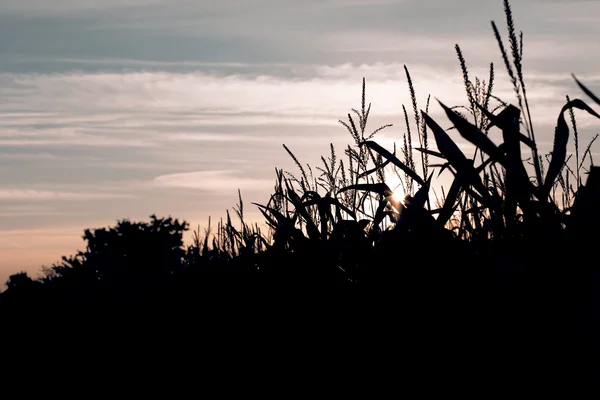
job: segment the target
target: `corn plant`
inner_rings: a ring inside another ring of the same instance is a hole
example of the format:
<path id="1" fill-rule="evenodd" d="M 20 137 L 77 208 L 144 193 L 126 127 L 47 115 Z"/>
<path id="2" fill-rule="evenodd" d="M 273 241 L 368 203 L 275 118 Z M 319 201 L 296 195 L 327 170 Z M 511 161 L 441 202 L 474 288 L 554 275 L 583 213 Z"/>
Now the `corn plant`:
<path id="1" fill-rule="evenodd" d="M 494 68 L 490 64 L 490 76 L 487 84 L 477 78 L 472 83 L 460 46 L 455 46 L 463 74 L 469 105 L 464 108 L 471 118 L 458 111 L 462 107 L 449 107 L 438 101 L 457 133 L 475 147 L 472 157 L 464 154 L 449 133 L 430 117 L 427 111 L 421 111 L 421 118 L 433 134 L 438 151 L 421 148 L 415 149 L 422 153 L 439 159 L 440 172 L 447 170 L 453 174 L 454 179 L 439 209 L 429 211 L 437 215 L 436 226 L 452 229 L 457 237 L 469 240 L 476 238 L 506 238 L 543 233 L 547 235 L 555 234 L 564 228 L 567 212 L 575 192 L 570 185 L 569 176 L 574 176 L 578 188 L 581 184 L 577 129 L 573 109 L 583 110 L 596 117 L 600 116 L 582 100 L 567 98 L 567 102 L 560 111 L 556 125 L 552 152 L 546 156 L 546 167 L 538 151 L 529 106 L 522 65 L 523 34 L 517 39 L 509 1 L 505 0 L 504 6 L 510 45 L 510 57 L 494 21 L 492 27 L 517 98 L 518 106 L 508 104 L 492 95 Z M 419 200 L 411 202 L 413 207 L 423 208 L 430 183 L 416 175 L 410 159 L 405 163 L 373 141 L 364 140 L 358 145 L 371 149 L 393 164 L 405 171 L 407 180 L 421 185 Z M 569 140 L 569 127 L 565 115 L 568 111 L 575 134 L 576 172 L 571 171 L 567 163 L 567 148 Z M 523 160 L 522 144 L 531 152 L 534 176 L 530 176 L 528 163 Z M 502 143 L 496 144 L 489 137 L 487 132 L 494 127 L 502 131 Z M 500 105 L 490 110 L 490 99 L 497 99 Z M 562 202 L 557 200 L 557 188 L 560 189 Z M 397 210 L 407 212 L 405 204 Z M 409 141 L 405 146 L 405 151 L 412 146 Z"/>
<path id="2" fill-rule="evenodd" d="M 376 134 L 392 125 L 384 125 L 372 130 L 367 128 L 372 105 L 366 101 L 366 82 L 363 77 L 360 108 L 352 110 L 341 123 L 355 142 L 340 153 L 331 143 L 328 155 L 315 167 L 301 163 L 289 147 L 282 145 L 297 166 L 297 174 L 277 169 L 274 191 L 266 204 L 255 204 L 265 218 L 269 230 L 247 226 L 243 220 L 243 204 L 240 195 L 239 206 L 235 211 L 242 224 L 241 229 L 234 228 L 229 212 L 226 220 L 219 223 L 210 251 L 207 231 L 202 245 L 198 235 L 196 249 L 202 247 L 202 254 L 231 260 L 242 254 L 258 254 L 263 250 L 304 254 L 312 252 L 330 253 L 332 263 L 348 272 L 357 266 L 358 248 L 368 257 L 391 238 L 394 243 L 412 239 L 481 243 L 491 240 L 560 236 L 569 222 L 569 215 L 580 187 L 586 159 L 593 165 L 591 147 L 597 137 L 593 138 L 580 158 L 578 129 L 573 109 L 583 110 L 596 117 L 600 116 L 582 100 L 568 97 L 557 118 L 552 152 L 540 155 L 535 137 L 523 71 L 523 33 L 517 35 L 509 1 L 503 0 L 508 34 L 508 47 L 493 20 L 492 29 L 516 97 L 516 106 L 493 95 L 496 71 L 491 62 L 487 79 L 471 78 L 461 47 L 455 46 L 467 97 L 467 105 L 449 106 L 437 100 L 452 126 L 446 130 L 429 115 L 430 97 L 426 101 L 425 111 L 419 108 L 412 77 L 404 66 L 411 104 L 402 108 L 405 125 L 400 148 L 386 149 L 377 143 Z M 445 172 L 453 175 L 449 188 L 441 188 L 441 198 L 432 186 L 433 178 Z M 397 177 L 405 195 L 404 200 L 395 199 L 393 190 L 386 182 L 393 176 Z M 575 165 L 572 169 L 567 154 L 571 124 L 574 133 Z M 465 154 L 456 143 L 457 135 L 474 146 L 472 154 Z M 495 143 L 488 135 L 493 128 L 501 131 L 501 143 Z M 599 101 L 582 83 L 576 82 L 595 102 Z M 414 144 L 413 135 L 418 139 L 418 147 Z"/>

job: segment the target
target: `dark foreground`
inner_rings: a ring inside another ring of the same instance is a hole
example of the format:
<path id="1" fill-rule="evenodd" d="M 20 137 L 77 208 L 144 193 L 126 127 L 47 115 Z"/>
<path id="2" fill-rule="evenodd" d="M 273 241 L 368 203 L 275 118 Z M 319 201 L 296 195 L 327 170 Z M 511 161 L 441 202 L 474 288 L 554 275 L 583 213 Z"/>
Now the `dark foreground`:
<path id="1" fill-rule="evenodd" d="M 311 249 L 302 254 L 260 254 L 225 265 L 216 261 L 197 268 L 186 268 L 163 279 L 134 279 L 130 276 L 114 282 L 93 282 L 85 286 L 69 286 L 67 281 L 16 286 L 0 295 L 0 305 L 4 332 L 62 332 L 72 338 L 64 342 L 66 348 L 82 339 L 81 332 L 113 331 L 125 346 L 140 344 L 126 332 L 143 332 L 143 340 L 153 337 L 155 347 L 170 343 L 177 348 L 191 346 L 190 340 L 204 344 L 206 355 L 218 349 L 233 358 L 248 351 L 267 361 L 273 352 L 283 357 L 281 368 L 297 368 L 310 361 L 306 368 L 316 371 L 329 364 L 331 374 L 359 374 L 362 380 L 380 379 L 380 387 L 392 387 L 403 394 L 419 390 L 418 398 L 429 398 L 435 394 L 480 398 L 537 398 L 551 394 L 566 398 L 595 398 L 599 351 L 600 277 L 591 242 L 534 243 L 548 251 L 532 256 L 531 243 L 511 243 L 500 249 L 442 243 L 424 248 L 415 242 L 405 250 L 397 248 L 381 249 L 377 258 L 356 260 L 355 282 L 333 267 L 325 249 Z M 557 245 L 570 246 L 579 252 L 551 251 Z"/>

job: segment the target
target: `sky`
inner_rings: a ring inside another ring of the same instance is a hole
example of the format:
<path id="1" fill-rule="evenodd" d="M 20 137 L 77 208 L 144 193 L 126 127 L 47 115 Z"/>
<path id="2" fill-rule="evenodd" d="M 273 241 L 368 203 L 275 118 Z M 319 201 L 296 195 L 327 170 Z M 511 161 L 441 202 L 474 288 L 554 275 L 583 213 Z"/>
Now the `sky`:
<path id="1" fill-rule="evenodd" d="M 266 203 L 275 183 L 275 166 L 296 173 L 294 164 L 281 145 L 286 144 L 304 164 L 318 165 L 321 154 L 327 154 L 330 142 L 341 150 L 353 140 L 339 122 L 353 108 L 360 107 L 361 78 L 367 81 L 367 101 L 372 103 L 370 128 L 393 123 L 375 139 L 388 149 L 404 135 L 402 105 L 411 108 L 403 66 L 410 70 L 421 109 L 429 94 L 450 106 L 467 103 L 454 45 L 460 44 L 471 75 L 486 79 L 489 62 L 496 64 L 496 95 L 512 103 L 516 102 L 489 22 L 494 19 L 504 36 L 506 31 L 502 0 L 210 0 L 0 0 L 0 287 L 9 275 L 23 270 L 37 278 L 42 268 L 84 248 L 83 229 L 110 226 L 122 219 L 147 220 L 151 214 L 176 217 L 190 222 L 191 228 L 206 228 L 209 216 L 217 220 L 236 204 L 238 187 L 242 193 L 248 218 L 261 221 L 249 202 Z M 600 52 L 595 50 L 600 19 L 600 2 L 589 0 L 515 0 L 511 2 L 517 29 L 524 32 L 524 73 L 540 150 L 549 152 L 557 116 L 567 94 L 587 100 L 571 79 L 571 72 L 600 93 Z M 598 129 L 599 123 L 580 113 L 581 142 L 586 143 Z M 445 127 L 450 126 L 438 105 L 432 102 L 431 115 Z"/>

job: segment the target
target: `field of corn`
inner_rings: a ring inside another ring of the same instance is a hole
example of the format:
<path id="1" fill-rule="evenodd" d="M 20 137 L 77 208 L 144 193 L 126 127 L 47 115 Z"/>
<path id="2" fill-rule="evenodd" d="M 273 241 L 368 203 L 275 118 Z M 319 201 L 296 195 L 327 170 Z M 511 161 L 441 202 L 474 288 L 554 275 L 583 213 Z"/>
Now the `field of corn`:
<path id="1" fill-rule="evenodd" d="M 433 338 L 442 326 L 447 331 L 438 348 L 495 339 L 495 353 L 528 348 L 539 363 L 561 356 L 575 363 L 575 357 L 585 356 L 592 360 L 599 356 L 600 278 L 598 271 L 600 168 L 594 167 L 591 148 L 598 136 L 580 145 L 575 110 L 600 117 L 594 109 L 600 99 L 574 76 L 573 88 L 582 98 L 567 98 L 557 117 L 551 153 L 543 154 L 538 150 L 523 71 L 523 36 L 515 28 L 509 2 L 504 0 L 508 39 L 503 38 L 494 21 L 492 27 L 516 98 L 512 101 L 496 97 L 493 92 L 497 67 L 491 64 L 486 79 L 471 77 L 460 47 L 455 48 L 463 74 L 467 106 L 451 106 L 428 99 L 420 108 L 408 68 L 404 67 L 412 104 L 402 107 L 406 127 L 400 148 L 385 148 L 377 143 L 377 134 L 389 126 L 369 127 L 371 105 L 367 101 L 367 84 L 363 78 L 361 104 L 339 122 L 353 140 L 344 150 L 330 147 L 320 166 L 305 165 L 284 145 L 298 168 L 294 171 L 277 170 L 273 194 L 262 204 L 252 204 L 261 211 L 267 227 L 245 222 L 243 199 L 218 223 L 194 232 L 194 242 L 185 248 L 181 236 L 188 227 L 187 222 L 153 217 L 149 223 L 120 222 L 112 229 L 85 230 L 87 249 L 49 268 L 42 279 L 33 280 L 25 274 L 13 274 L 0 298 L 0 309 L 7 313 L 36 313 L 41 301 L 48 310 L 71 310 L 85 305 L 93 309 L 134 304 L 199 306 L 204 310 L 237 309 L 237 317 L 258 310 L 305 312 L 355 319 L 365 318 L 383 331 L 399 324 L 414 338 Z M 599 369 L 577 366 L 578 379 L 586 381 Z M 440 105 L 448 120 L 436 121 L 429 114 L 430 107 Z M 397 198 L 388 183 L 391 177 L 402 184 L 403 198 Z M 435 186 L 441 173 L 453 176 L 448 188 Z M 457 140 L 469 143 L 472 150 L 466 154 L 457 144 Z M 459 327 L 461 333 L 448 333 L 448 327 Z M 495 131 L 501 140 L 492 140 L 489 134 Z"/>

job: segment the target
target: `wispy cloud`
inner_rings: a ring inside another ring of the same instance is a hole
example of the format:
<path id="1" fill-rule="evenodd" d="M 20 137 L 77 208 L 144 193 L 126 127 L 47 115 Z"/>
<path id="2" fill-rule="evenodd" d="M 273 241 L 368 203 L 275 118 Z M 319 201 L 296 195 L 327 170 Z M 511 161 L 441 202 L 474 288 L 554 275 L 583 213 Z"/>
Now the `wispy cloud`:
<path id="1" fill-rule="evenodd" d="M 38 14 L 46 14 L 69 13 L 82 10 L 117 9 L 128 7 L 137 7 L 163 3 L 166 0 L 88 0 L 84 1 L 76 0 L 55 0 L 51 2 L 43 0 L 22 0 L 17 2 L 9 0 L 0 0 L 0 12 L 12 13 L 13 12 L 32 12 Z"/>
<path id="2" fill-rule="evenodd" d="M 98 199 L 117 199 L 132 198 L 135 196 L 124 194 L 98 193 L 63 192 L 49 191 L 30 189 L 6 188 L 0 188 L 0 200 L 15 200 L 36 201 L 59 200 L 76 201 Z"/>
<path id="3" fill-rule="evenodd" d="M 37 204 L 25 204 L 3 205 L 0 211 L 0 217 L 4 218 L 27 217 L 35 216 L 39 217 L 44 216 L 51 216 L 59 214 L 55 207 L 45 204 L 35 203 Z"/>
<path id="4" fill-rule="evenodd" d="M 293 66 L 293 64 L 287 63 L 260 63 L 254 62 L 250 63 L 236 62 L 213 62 L 209 61 L 177 60 L 168 61 L 156 60 L 141 60 L 139 59 L 99 57 L 95 58 L 72 58 L 52 58 L 54 61 L 67 63 L 96 66 L 121 67 L 134 67 L 138 68 L 159 67 L 166 69 L 177 67 L 193 67 L 197 69 L 203 69 L 212 68 L 219 70 L 232 68 L 241 70 L 245 72 L 251 69 L 261 68 L 265 69 L 282 68 L 288 68 Z"/>
<path id="5" fill-rule="evenodd" d="M 142 72 L 119 74 L 0 75 L 0 104 L 4 112 L 0 113 L 1 137 L 6 138 L 40 140 L 45 137 L 52 140 L 105 145 L 148 145 L 153 142 L 152 133 L 158 137 L 158 131 L 176 133 L 178 129 L 190 130 L 210 126 L 244 124 L 250 125 L 276 123 L 306 125 L 335 123 L 360 97 L 360 78 L 367 77 L 368 93 L 378 115 L 397 115 L 400 104 L 408 102 L 403 64 L 397 63 L 357 64 L 347 64 L 304 67 L 306 76 L 291 78 L 272 76 L 247 77 L 242 75 L 220 76 L 198 72 L 194 73 Z M 409 66 L 418 92 L 425 96 L 431 94 L 450 103 L 463 103 L 462 80 L 457 62 L 453 68 L 443 69 L 417 65 Z M 568 73 L 552 74 L 531 71 L 525 78 L 535 89 L 530 91 L 532 97 L 540 99 L 553 97 L 557 92 L 578 91 Z M 512 91 L 501 68 L 497 66 L 496 79 L 497 94 L 512 101 Z M 475 65 L 470 72 L 485 79 L 488 71 Z M 598 81 L 598 75 L 583 74 L 582 78 L 589 82 Z M 25 107 L 31 112 L 22 112 Z"/>
<path id="6" fill-rule="evenodd" d="M 240 171 L 230 170 L 218 170 L 214 171 L 199 171 L 183 173 L 163 175 L 159 176 L 154 179 L 154 184 L 160 187 L 185 188 L 188 189 L 200 189 L 208 191 L 221 191 L 232 192 L 238 189 L 249 190 L 255 190 L 268 189 L 273 187 L 273 180 L 259 179 L 243 175 Z"/>

